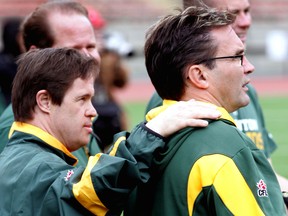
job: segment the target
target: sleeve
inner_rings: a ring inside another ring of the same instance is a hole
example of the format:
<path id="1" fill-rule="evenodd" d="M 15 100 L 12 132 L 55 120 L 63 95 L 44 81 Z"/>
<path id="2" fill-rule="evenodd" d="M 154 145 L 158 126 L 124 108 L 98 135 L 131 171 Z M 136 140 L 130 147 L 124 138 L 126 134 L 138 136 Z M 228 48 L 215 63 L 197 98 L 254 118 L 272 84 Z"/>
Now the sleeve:
<path id="1" fill-rule="evenodd" d="M 89 158 L 88 164 L 83 174 L 78 182 L 73 185 L 73 194 L 79 203 L 95 215 L 101 215 L 120 214 L 126 202 L 131 191 L 139 182 L 147 182 L 150 176 L 149 169 L 153 159 L 154 152 L 163 147 L 165 143 L 162 137 L 152 132 L 142 123 L 135 128 L 130 134 L 127 132 L 122 132 L 116 135 L 114 144 L 107 154 L 100 153 Z"/>
<path id="2" fill-rule="evenodd" d="M 232 159 L 228 159 L 223 156 L 223 165 L 216 174 L 210 191 L 208 197 L 211 206 L 214 206 L 216 215 L 227 215 L 227 211 L 232 215 L 283 215 L 285 211 L 280 189 L 272 169 L 262 153 L 258 149 L 251 153 L 246 147 Z"/>

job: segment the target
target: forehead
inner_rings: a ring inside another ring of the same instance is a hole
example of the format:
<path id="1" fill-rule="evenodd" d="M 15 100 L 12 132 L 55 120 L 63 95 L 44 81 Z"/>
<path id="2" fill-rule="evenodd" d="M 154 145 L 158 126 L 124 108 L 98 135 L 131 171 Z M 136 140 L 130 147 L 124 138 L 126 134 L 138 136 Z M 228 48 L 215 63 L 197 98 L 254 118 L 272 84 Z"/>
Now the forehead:
<path id="1" fill-rule="evenodd" d="M 214 40 L 217 45 L 218 49 L 217 50 L 217 54 L 218 56 L 227 55 L 234 55 L 237 53 L 244 52 L 244 46 L 243 44 L 232 28 L 231 26 L 225 26 L 217 28 L 216 28 L 212 30 L 212 36 Z"/>
<path id="2" fill-rule="evenodd" d="M 231 11 L 239 11 L 244 10 L 248 7 L 250 7 L 250 5 L 249 0 L 213 0 L 213 6 L 219 8 L 223 9 L 227 9 Z"/>
<path id="3" fill-rule="evenodd" d="M 73 81 L 70 87 L 67 91 L 65 95 L 72 95 L 76 96 L 87 95 L 94 95 L 94 80 L 93 76 L 89 76 L 89 77 L 85 79 L 77 78 Z"/>
<path id="4" fill-rule="evenodd" d="M 80 14 L 72 13 L 68 14 L 64 14 L 60 12 L 53 12 L 48 17 L 49 26 L 50 25 L 53 32 L 55 44 L 54 42 L 53 47 L 71 47 L 75 48 L 80 47 L 87 46 L 87 44 L 94 43 L 96 41 L 93 28 L 89 20 L 86 16 Z"/>

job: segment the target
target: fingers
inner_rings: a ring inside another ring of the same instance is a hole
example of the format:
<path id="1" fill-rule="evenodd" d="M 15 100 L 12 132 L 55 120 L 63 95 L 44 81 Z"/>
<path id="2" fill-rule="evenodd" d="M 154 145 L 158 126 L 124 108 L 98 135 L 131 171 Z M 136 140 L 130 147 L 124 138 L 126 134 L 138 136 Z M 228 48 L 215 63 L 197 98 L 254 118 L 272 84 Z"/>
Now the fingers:
<path id="1" fill-rule="evenodd" d="M 205 119 L 215 119 L 220 118 L 221 114 L 216 108 L 216 106 L 202 102 L 198 102 L 194 100 L 191 100 L 186 102 L 182 101 L 174 104 L 170 106 L 164 111 L 157 116 L 146 124 L 146 126 L 153 130 L 157 133 L 165 137 L 166 137 L 186 127 L 205 127 L 208 125 L 208 121 Z"/>

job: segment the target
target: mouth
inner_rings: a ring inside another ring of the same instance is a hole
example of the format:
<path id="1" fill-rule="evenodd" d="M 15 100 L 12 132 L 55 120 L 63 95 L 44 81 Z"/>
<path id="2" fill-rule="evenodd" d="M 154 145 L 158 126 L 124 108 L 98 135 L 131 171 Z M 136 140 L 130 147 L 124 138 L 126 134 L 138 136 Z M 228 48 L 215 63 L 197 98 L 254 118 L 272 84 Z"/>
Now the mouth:
<path id="1" fill-rule="evenodd" d="M 92 125 L 90 122 L 89 124 L 85 124 L 84 127 L 88 132 L 88 133 L 92 133 L 93 129 L 92 131 Z"/>
<path id="2" fill-rule="evenodd" d="M 242 86 L 242 89 L 243 87 L 244 91 L 248 91 L 248 87 L 247 86 L 250 82 L 250 80 L 247 80 Z"/>

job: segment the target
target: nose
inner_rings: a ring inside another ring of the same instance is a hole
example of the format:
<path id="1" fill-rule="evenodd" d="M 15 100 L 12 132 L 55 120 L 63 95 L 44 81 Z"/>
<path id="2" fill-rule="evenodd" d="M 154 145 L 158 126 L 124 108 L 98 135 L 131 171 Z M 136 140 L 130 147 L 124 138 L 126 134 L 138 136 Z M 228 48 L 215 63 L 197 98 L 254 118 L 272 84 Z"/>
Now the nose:
<path id="1" fill-rule="evenodd" d="M 92 101 L 89 105 L 89 106 L 86 111 L 85 113 L 86 115 L 87 116 L 92 118 L 97 116 L 98 114 L 92 103 Z"/>
<path id="2" fill-rule="evenodd" d="M 86 48 L 82 48 L 84 49 L 81 49 L 81 53 L 82 51 L 85 55 L 94 57 L 100 64 L 101 61 L 100 55 L 97 49 L 92 49 L 94 50 L 90 51 Z"/>
<path id="3" fill-rule="evenodd" d="M 244 11 L 240 13 L 237 16 L 236 21 L 239 27 L 244 28 L 249 28 L 251 24 L 252 20 L 251 15 L 250 13 L 245 13 Z"/>
<path id="4" fill-rule="evenodd" d="M 253 73 L 255 69 L 254 65 L 251 63 L 250 62 L 245 55 L 243 58 L 243 63 L 244 73 L 247 74 Z"/>

